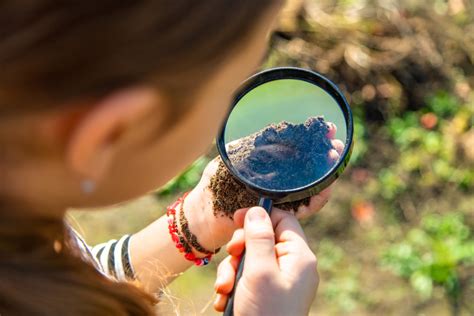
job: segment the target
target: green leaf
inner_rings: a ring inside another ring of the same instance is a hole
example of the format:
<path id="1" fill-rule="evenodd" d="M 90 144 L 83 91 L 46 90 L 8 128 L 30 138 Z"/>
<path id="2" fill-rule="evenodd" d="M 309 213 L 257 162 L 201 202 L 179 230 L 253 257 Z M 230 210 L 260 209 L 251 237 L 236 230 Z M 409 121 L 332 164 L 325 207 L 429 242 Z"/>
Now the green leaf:
<path id="1" fill-rule="evenodd" d="M 460 106 L 458 101 L 456 97 L 448 92 L 444 91 L 438 91 L 435 95 L 428 98 L 428 105 L 431 110 L 436 114 L 440 116 L 446 117 L 452 115 L 458 111 Z"/>
<path id="2" fill-rule="evenodd" d="M 427 299 L 431 297 L 433 289 L 433 283 L 430 277 L 422 272 L 420 271 L 416 271 L 410 278 L 410 283 L 414 289 L 418 292 L 423 299 Z"/>
<path id="3" fill-rule="evenodd" d="M 178 192 L 189 190 L 195 186 L 199 181 L 201 177 L 203 171 L 206 166 L 210 160 L 208 157 L 202 156 L 192 164 L 181 174 L 168 182 L 168 183 L 158 190 L 157 194 L 160 196 L 164 196 Z"/>

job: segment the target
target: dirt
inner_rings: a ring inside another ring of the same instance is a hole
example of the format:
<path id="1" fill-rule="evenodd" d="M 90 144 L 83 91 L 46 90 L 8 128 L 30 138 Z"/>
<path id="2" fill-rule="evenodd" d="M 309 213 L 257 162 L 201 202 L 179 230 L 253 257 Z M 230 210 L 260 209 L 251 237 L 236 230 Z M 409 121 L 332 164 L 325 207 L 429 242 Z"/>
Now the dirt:
<path id="1" fill-rule="evenodd" d="M 327 136 L 328 127 L 323 117 L 312 117 L 302 124 L 294 124 L 284 121 L 277 124 L 273 124 L 228 146 L 228 155 L 238 173 L 257 186 L 272 190 L 284 190 L 303 186 L 320 178 L 333 164 L 328 158 L 328 152 L 333 148 Z M 232 217 L 235 210 L 256 205 L 258 201 L 258 196 L 248 190 L 233 177 L 220 159 L 217 172 L 211 179 L 210 188 L 214 195 L 213 203 L 216 216 L 223 215 Z M 296 211 L 300 205 L 309 205 L 310 197 L 301 200 L 279 204 L 278 208 Z"/>

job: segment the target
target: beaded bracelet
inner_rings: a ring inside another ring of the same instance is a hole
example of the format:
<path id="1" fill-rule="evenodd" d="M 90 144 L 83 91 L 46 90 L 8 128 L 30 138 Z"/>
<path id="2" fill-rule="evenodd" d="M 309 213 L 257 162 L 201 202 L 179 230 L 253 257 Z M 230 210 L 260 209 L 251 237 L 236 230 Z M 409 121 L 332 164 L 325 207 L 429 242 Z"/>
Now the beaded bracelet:
<path id="1" fill-rule="evenodd" d="M 185 193 L 182 198 L 181 204 L 179 212 L 179 219 L 181 231 L 184 235 L 186 239 L 194 249 L 195 249 L 201 253 L 208 254 L 206 255 L 214 254 L 218 253 L 220 250 L 220 248 L 218 248 L 213 251 L 208 250 L 201 245 L 197 240 L 197 236 L 192 233 L 189 228 L 189 225 L 184 213 L 184 201 L 188 193 Z"/>
<path id="2" fill-rule="evenodd" d="M 203 258 L 198 258 L 192 253 L 192 249 L 186 241 L 183 236 L 181 236 L 177 226 L 176 219 L 176 208 L 183 200 L 186 194 L 180 198 L 171 205 L 167 207 L 168 225 L 168 229 L 172 240 L 175 244 L 176 248 L 181 252 L 185 253 L 184 257 L 188 260 L 193 262 L 195 265 L 200 266 L 206 265 L 211 261 L 212 255 L 208 255 Z"/>

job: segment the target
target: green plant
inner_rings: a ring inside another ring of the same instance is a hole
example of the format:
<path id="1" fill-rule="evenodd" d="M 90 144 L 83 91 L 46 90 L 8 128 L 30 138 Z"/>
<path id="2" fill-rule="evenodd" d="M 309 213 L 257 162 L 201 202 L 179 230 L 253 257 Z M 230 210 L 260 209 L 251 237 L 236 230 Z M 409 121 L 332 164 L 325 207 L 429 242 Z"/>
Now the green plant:
<path id="1" fill-rule="evenodd" d="M 474 185 L 474 172 L 467 157 L 460 155 L 462 144 L 459 140 L 469 131 L 469 119 L 473 114 L 472 109 L 466 104 L 462 104 L 452 95 L 443 91 L 439 91 L 427 99 L 428 106 L 417 111 L 406 112 L 400 117 L 396 117 L 388 120 L 385 131 L 397 149 L 398 157 L 379 172 L 378 177 L 380 185 L 377 193 L 388 200 L 393 201 L 399 198 L 401 194 L 414 191 L 419 192 L 424 190 L 428 192 L 434 188 L 439 188 L 449 183 L 453 184 L 466 191 Z"/>
<path id="2" fill-rule="evenodd" d="M 441 90 L 437 92 L 433 95 L 427 98 L 428 108 L 432 111 L 437 115 L 441 117 L 448 117 L 454 115 L 458 111 L 460 106 L 458 101 L 455 96 L 446 91 Z"/>
<path id="3" fill-rule="evenodd" d="M 380 194 L 386 199 L 391 200 L 395 198 L 398 194 L 402 192 L 406 189 L 406 185 L 400 176 L 395 170 L 386 168 L 380 171 L 378 178 L 380 184 L 379 189 Z"/>
<path id="4" fill-rule="evenodd" d="M 396 274 L 409 280 L 411 285 L 423 299 L 432 298 L 433 286 L 439 286 L 443 288 L 452 308 L 453 315 L 457 315 L 460 311 L 459 300 L 461 293 L 460 271 L 474 264 L 474 241 L 469 228 L 463 221 L 463 217 L 459 214 L 452 213 L 443 216 L 434 214 L 428 215 L 422 219 L 420 227 L 411 229 L 407 234 L 405 239 L 394 245 L 384 253 L 382 261 L 384 265 L 388 267 Z"/>
<path id="5" fill-rule="evenodd" d="M 337 311 L 337 313 L 349 313 L 355 310 L 360 305 L 360 296 L 359 277 L 360 269 L 358 265 L 353 263 L 348 264 L 345 250 L 330 240 L 322 240 L 318 247 L 318 266 L 322 276 L 321 293 L 331 304 Z"/>
<path id="6" fill-rule="evenodd" d="M 158 190 L 157 194 L 160 196 L 166 196 L 172 194 L 176 192 L 185 191 L 190 189 L 196 185 L 199 181 L 202 173 L 204 169 L 210 160 L 207 156 L 203 156 L 190 165 L 184 172 L 171 180 L 161 188 Z"/>
<path id="7" fill-rule="evenodd" d="M 351 158 L 351 164 L 356 164 L 361 161 L 362 161 L 368 149 L 367 136 L 366 127 L 362 117 L 360 111 L 354 111 L 354 143 L 353 150 Z"/>

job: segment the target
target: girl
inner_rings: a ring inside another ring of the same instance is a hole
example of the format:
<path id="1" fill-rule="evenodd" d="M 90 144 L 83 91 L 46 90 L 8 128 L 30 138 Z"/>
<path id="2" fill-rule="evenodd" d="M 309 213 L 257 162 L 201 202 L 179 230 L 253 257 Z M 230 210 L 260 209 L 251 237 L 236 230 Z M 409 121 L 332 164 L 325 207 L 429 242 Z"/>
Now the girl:
<path id="1" fill-rule="evenodd" d="M 181 220 L 170 221 L 164 216 L 136 234 L 90 248 L 64 222 L 65 210 L 70 207 L 96 207 L 121 202 L 144 194 L 162 185 L 200 155 L 212 140 L 238 84 L 254 71 L 265 52 L 267 37 L 281 4 L 275 0 L 231 0 L 81 1 L 39 0 L 33 1 L 3 0 L 0 6 L 0 315 L 152 315 L 156 293 L 193 264 L 204 264 L 209 256 L 233 237 L 228 246 L 230 256 L 220 265 L 216 285 L 218 295 L 215 306 L 218 311 L 223 309 L 233 284 L 238 258 L 245 245 L 247 253 L 245 272 L 236 291 L 235 315 L 306 315 L 317 288 L 316 260 L 306 243 L 301 228 L 293 215 L 276 210 L 271 218 L 259 207 L 237 211 L 233 220 L 214 217 L 208 183 L 216 167 L 214 162 L 208 166 L 200 183 L 190 194 L 170 208 L 177 215 L 181 211 L 188 224 L 187 231 L 195 242 L 187 242 L 186 257 L 176 247 L 183 249 Z M 328 190 L 313 198 L 310 206 L 301 208 L 298 213 L 307 216 L 320 209 L 328 199 Z M 328 136 L 333 137 L 335 129 L 332 125 Z M 335 149 L 342 145 L 335 141 Z"/>

